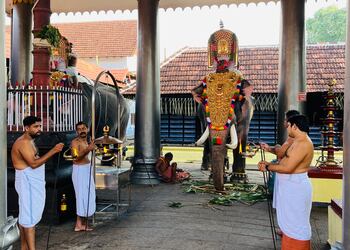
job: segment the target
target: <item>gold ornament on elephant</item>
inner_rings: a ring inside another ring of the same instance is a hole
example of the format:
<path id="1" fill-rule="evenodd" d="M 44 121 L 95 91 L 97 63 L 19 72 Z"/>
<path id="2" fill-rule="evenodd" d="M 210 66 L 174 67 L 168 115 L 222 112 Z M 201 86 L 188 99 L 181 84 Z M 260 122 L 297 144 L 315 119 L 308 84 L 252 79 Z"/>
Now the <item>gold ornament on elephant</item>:
<path id="1" fill-rule="evenodd" d="M 208 75 L 207 80 L 207 87 L 208 105 L 210 108 L 210 118 L 212 127 L 223 127 L 227 123 L 228 119 L 228 115 L 233 113 L 233 108 L 231 104 L 232 99 L 237 90 L 238 79 L 239 81 L 242 75 L 238 72 L 227 72 L 225 73 L 212 73 Z"/>
<path id="2" fill-rule="evenodd" d="M 211 67 L 214 65 L 214 61 L 220 58 L 225 58 L 226 60 L 232 62 L 236 67 L 238 64 L 238 40 L 235 34 L 232 32 L 228 30 L 223 28 L 223 24 L 222 23 L 221 28 L 221 29 L 213 33 L 210 37 L 208 41 L 208 66 Z"/>

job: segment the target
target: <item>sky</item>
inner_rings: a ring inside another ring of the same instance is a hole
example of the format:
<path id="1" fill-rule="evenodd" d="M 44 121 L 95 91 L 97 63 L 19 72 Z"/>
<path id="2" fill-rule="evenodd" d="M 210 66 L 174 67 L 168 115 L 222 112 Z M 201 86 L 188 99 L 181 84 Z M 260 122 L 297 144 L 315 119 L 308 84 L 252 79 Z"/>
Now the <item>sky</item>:
<path id="1" fill-rule="evenodd" d="M 280 27 L 280 3 L 271 2 L 267 4 L 263 3 L 258 4 L 221 6 L 220 8 L 216 6 L 199 8 L 200 7 L 173 10 L 171 9 L 166 10 L 162 9 L 159 10 L 159 27 L 160 57 L 161 61 L 175 53 L 184 47 L 206 47 L 208 39 L 212 33 L 219 29 L 220 18 L 223 22 L 225 27 L 237 35 L 240 46 L 257 46 L 276 45 L 279 43 Z M 53 14 L 51 17 L 51 23 L 64 22 L 77 22 L 92 21 L 137 19 L 137 11 L 130 12 L 128 11 L 123 12 L 117 11 L 118 12 L 109 11 L 109 12 L 76 14 L 70 13 L 68 15 L 62 14 Z M 333 5 L 343 8 L 346 6 L 346 0 L 316 0 L 308 0 L 306 3 L 305 13 L 306 19 L 313 17 L 316 11 L 322 8 Z"/>

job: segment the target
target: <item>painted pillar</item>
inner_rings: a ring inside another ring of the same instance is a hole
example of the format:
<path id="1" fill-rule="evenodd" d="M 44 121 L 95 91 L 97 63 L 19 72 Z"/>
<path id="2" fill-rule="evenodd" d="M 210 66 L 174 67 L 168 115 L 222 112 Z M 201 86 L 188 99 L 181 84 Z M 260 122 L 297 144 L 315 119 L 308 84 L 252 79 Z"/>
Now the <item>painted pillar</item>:
<path id="1" fill-rule="evenodd" d="M 285 117 L 285 112 L 291 109 L 299 110 L 299 111 L 304 114 L 306 102 L 299 99 L 303 97 L 306 90 L 305 63 L 305 1 L 297 0 L 282 0 L 281 3 L 281 28 L 280 43 L 279 66 L 279 77 L 278 100 L 278 143 L 282 144 L 285 140 L 287 136 L 287 132 L 283 124 Z"/>
<path id="2" fill-rule="evenodd" d="M 159 0 L 138 0 L 138 49 L 137 72 L 136 108 L 135 127 L 135 142 L 134 165 L 132 176 L 132 182 L 136 184 L 159 184 L 154 168 L 156 162 L 160 154 L 160 75 L 159 52 L 158 25 L 158 10 Z"/>
<path id="3" fill-rule="evenodd" d="M 343 249 L 350 249 L 350 193 L 350 136 L 349 132 L 350 128 L 350 0 L 347 0 L 347 28 L 346 53 L 346 67 L 344 87 L 344 114 L 343 137 L 343 199 L 343 216 L 342 214 L 343 222 L 342 230 L 343 234 Z"/>
<path id="4" fill-rule="evenodd" d="M 32 13 L 33 1 L 31 0 L 25 1 L 13 0 L 12 20 L 11 41 L 11 83 L 13 87 L 17 83 L 21 84 L 23 83 L 28 84 L 31 78 L 31 65 L 32 57 L 31 53 L 32 47 Z"/>
<path id="5" fill-rule="evenodd" d="M 34 85 L 38 86 L 42 85 L 43 87 L 48 85 L 51 73 L 50 70 L 50 48 L 44 47 L 40 47 L 34 46 L 33 54 L 34 56 L 33 79 Z M 51 10 L 50 7 L 50 0 L 39 0 L 33 10 L 34 16 L 34 29 L 33 27 L 34 38 L 36 35 L 42 28 L 50 23 Z"/>

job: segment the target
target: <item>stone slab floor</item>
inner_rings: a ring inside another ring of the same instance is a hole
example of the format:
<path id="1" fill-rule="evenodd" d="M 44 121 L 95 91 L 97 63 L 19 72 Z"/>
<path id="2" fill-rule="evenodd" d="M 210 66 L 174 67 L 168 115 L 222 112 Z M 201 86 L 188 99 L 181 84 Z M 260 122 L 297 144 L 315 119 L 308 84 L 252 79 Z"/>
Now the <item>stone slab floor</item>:
<path id="1" fill-rule="evenodd" d="M 129 250 L 145 249 L 158 250 L 182 249 L 195 250 L 254 250 L 273 249 L 270 226 L 266 201 L 249 206 L 237 202 L 232 206 L 219 206 L 208 205 L 211 194 L 188 194 L 183 192 L 184 187 L 180 184 L 161 184 L 156 186 L 132 186 L 132 204 L 128 211 L 118 218 L 114 215 L 108 214 L 97 214 L 93 232 L 73 232 L 74 221 L 72 220 L 60 225 L 53 225 L 49 243 L 49 249 L 64 249 L 81 250 L 85 249 L 108 250 L 112 249 Z M 312 210 L 311 220 L 313 232 L 312 249 L 329 249 L 326 243 L 327 239 L 327 208 L 314 206 Z M 48 230 L 48 226 L 42 223 L 37 226 L 37 250 L 46 249 Z M 200 164 L 186 163 L 179 167 L 189 170 L 195 179 L 207 179 L 209 171 L 200 171 Z M 251 182 L 263 183 L 261 172 L 255 171 L 256 166 L 249 166 L 248 174 Z M 172 208 L 167 205 L 172 202 L 181 202 L 184 206 L 180 208 Z M 13 249 L 19 249 L 18 242 Z M 278 250 L 280 244 L 278 240 Z"/>

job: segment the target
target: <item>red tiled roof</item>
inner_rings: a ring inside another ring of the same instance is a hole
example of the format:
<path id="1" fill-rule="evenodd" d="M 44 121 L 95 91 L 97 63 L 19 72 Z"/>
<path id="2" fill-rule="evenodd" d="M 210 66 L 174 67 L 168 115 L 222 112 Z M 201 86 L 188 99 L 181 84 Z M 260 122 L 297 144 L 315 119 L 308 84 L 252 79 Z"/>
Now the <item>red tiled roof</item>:
<path id="1" fill-rule="evenodd" d="M 120 81 L 124 81 L 128 72 L 129 72 L 128 69 L 112 69 L 114 70 L 109 70 L 111 74 L 115 77 L 115 79 Z"/>
<path id="2" fill-rule="evenodd" d="M 92 80 L 95 80 L 97 76 L 103 69 L 96 65 L 90 63 L 81 59 L 78 59 L 77 62 L 77 71 L 82 75 Z"/>
<path id="3" fill-rule="evenodd" d="M 67 38 L 69 42 L 73 43 L 73 52 L 77 54 L 79 58 L 96 57 L 130 57 L 136 55 L 137 41 L 137 20 L 119 20 L 117 21 L 84 22 L 79 23 L 53 24 L 55 26 L 59 29 L 61 34 Z"/>
<path id="4" fill-rule="evenodd" d="M 104 69 L 94 64 L 88 62 L 80 58 L 78 58 L 77 65 L 77 71 L 82 75 L 93 80 L 95 80 L 97 76 L 100 72 L 104 70 Z M 9 26 L 6 27 L 5 36 L 5 54 L 7 58 L 11 58 L 11 30 Z M 113 75 L 115 76 L 117 80 L 123 81 L 128 73 L 128 69 L 118 69 L 114 70 L 110 70 Z M 102 82 L 105 82 L 113 85 L 112 81 L 109 83 L 108 79 L 101 79 Z M 125 87 L 125 84 L 118 84 L 119 87 Z"/>
<path id="5" fill-rule="evenodd" d="M 343 91 L 345 68 L 345 45 L 319 45 L 315 46 L 307 46 L 306 64 L 307 78 L 307 92 L 322 92 L 328 89 L 327 83 L 334 77 L 337 81 L 336 91 Z M 166 64 L 161 69 L 161 90 L 163 94 L 168 93 L 185 93 L 190 91 L 210 70 L 207 66 L 207 52 L 206 48 L 192 48 L 182 53 Z M 240 69 L 246 79 L 250 80 L 254 86 L 254 92 L 259 93 L 276 93 L 278 90 L 278 75 L 279 51 L 278 47 L 253 47 L 249 48 L 241 48 L 239 53 Z"/>
<path id="6" fill-rule="evenodd" d="M 6 26 L 5 29 L 5 56 L 6 58 L 10 58 L 11 56 L 11 30 L 9 26 Z"/>
<path id="7" fill-rule="evenodd" d="M 190 93 L 191 89 L 200 83 L 202 78 L 211 71 L 207 66 L 207 48 L 186 48 L 161 66 L 160 79 L 162 94 L 171 94 Z M 307 46 L 306 64 L 307 72 L 307 92 L 322 92 L 328 90 L 327 83 L 334 78 L 338 81 L 335 90 L 338 92 L 343 91 L 344 84 L 345 64 L 345 45 L 315 45 L 311 46 Z M 278 47 L 247 47 L 245 48 L 240 48 L 239 54 L 240 70 L 245 78 L 251 81 L 254 86 L 254 93 L 278 93 L 278 74 L 279 52 Z M 129 93 L 135 93 L 135 88 L 127 92 Z"/>
<path id="8" fill-rule="evenodd" d="M 131 57 L 136 55 L 137 41 L 137 20 L 123 20 L 121 21 L 108 21 L 92 22 L 53 24 L 55 26 L 59 29 L 61 34 L 67 38 L 69 42 L 73 43 L 73 52 L 77 54 L 79 58 L 94 58 L 97 56 L 101 58 L 110 57 Z M 6 26 L 6 56 L 10 58 L 10 44 L 11 30 L 10 26 Z"/>
<path id="9" fill-rule="evenodd" d="M 114 77 L 117 81 L 124 81 L 128 72 L 128 69 L 118 69 L 114 70 L 109 70 L 109 71 Z M 106 74 L 104 75 L 102 75 L 99 81 L 107 84 L 115 86 L 111 78 Z M 117 82 L 117 84 L 120 88 L 124 88 L 128 85 L 125 83 L 121 82 Z M 96 79 L 97 75 L 92 79 L 94 80 Z M 100 70 L 99 74 L 101 72 Z"/>

